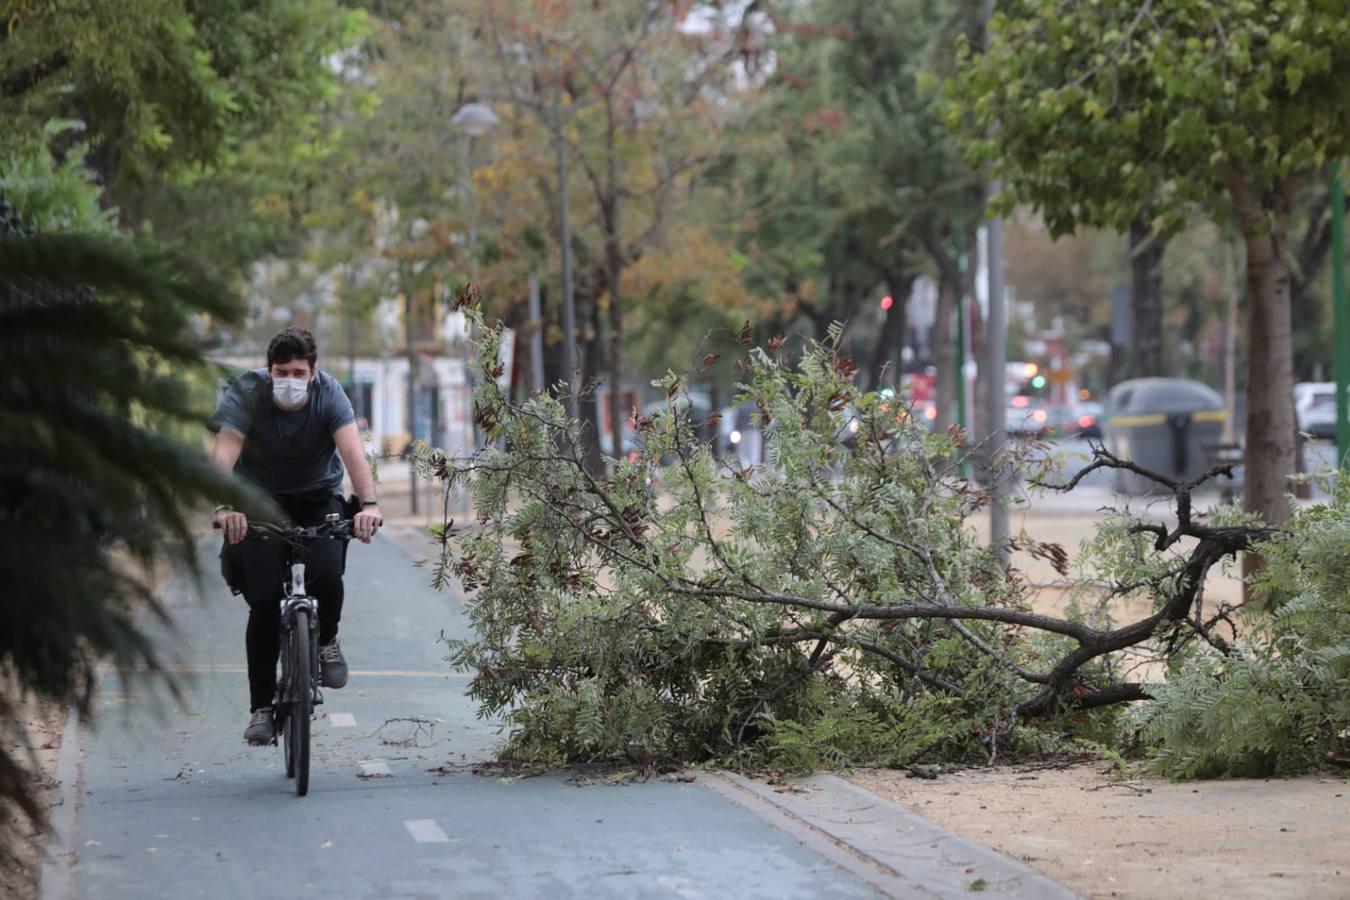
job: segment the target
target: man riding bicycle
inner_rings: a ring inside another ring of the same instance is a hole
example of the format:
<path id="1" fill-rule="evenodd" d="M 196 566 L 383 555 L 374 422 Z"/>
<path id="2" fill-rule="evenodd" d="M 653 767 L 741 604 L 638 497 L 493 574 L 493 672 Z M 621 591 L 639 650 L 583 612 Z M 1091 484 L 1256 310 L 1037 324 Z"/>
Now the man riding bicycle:
<path id="1" fill-rule="evenodd" d="M 316 368 L 317 346 L 311 333 L 292 326 L 277 334 L 268 345 L 266 368 L 249 371 L 233 380 L 218 405 L 210 425 L 216 434 L 211 463 L 221 472 L 234 472 L 267 493 L 290 522 L 301 527 L 322 524 L 328 515 L 344 513 L 343 489 L 344 463 L 362 508 L 353 515 L 353 534 L 367 544 L 382 523 L 372 478 L 350 401 L 337 380 Z M 283 546 L 249 533 L 245 514 L 220 506 L 214 515 L 225 536 L 222 565 L 241 574 L 231 586 L 244 595 L 250 609 L 246 635 L 251 718 L 243 738 L 252 745 L 268 744 L 275 738 L 272 709 L 279 652 L 280 603 L 283 593 Z M 349 671 L 336 637 L 344 598 L 345 541 L 315 540 L 304 549 L 308 592 L 318 601 L 321 684 L 334 689 L 345 687 Z"/>

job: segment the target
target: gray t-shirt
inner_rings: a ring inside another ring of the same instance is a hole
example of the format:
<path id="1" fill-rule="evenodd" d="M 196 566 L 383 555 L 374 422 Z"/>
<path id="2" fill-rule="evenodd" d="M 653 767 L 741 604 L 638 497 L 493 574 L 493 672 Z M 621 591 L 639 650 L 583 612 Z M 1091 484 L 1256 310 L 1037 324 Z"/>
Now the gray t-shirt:
<path id="1" fill-rule="evenodd" d="M 217 407 L 209 426 L 214 433 L 227 426 L 245 435 L 243 451 L 234 471 L 272 495 L 341 494 L 344 469 L 334 441 L 334 431 L 355 420 L 352 404 L 338 381 L 321 370 L 310 385 L 306 404 L 297 411 L 286 411 L 277 406 L 272 396 L 272 383 L 265 368 L 246 372 L 232 380 Z"/>

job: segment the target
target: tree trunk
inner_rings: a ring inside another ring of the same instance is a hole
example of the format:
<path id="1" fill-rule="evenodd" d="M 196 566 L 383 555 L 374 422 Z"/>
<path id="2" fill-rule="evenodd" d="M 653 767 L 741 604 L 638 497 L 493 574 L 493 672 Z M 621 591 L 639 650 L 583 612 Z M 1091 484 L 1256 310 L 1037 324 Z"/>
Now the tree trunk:
<path id="1" fill-rule="evenodd" d="M 886 369 L 893 358 L 900 357 L 903 366 L 903 348 L 907 327 L 907 307 L 906 302 L 909 282 L 913 279 L 903 273 L 887 277 L 887 288 L 893 301 L 891 308 L 883 312 L 883 320 L 867 362 L 864 383 L 870 391 L 880 387 L 885 379 Z M 898 386 L 899 368 L 895 368 L 889 373 Z"/>
<path id="2" fill-rule="evenodd" d="M 1308 204 L 1307 221 L 1294 258 L 1296 266 L 1291 274 L 1290 295 L 1293 322 L 1297 323 L 1294 333 L 1295 380 L 1322 380 L 1319 374 L 1320 362 L 1330 355 L 1331 345 L 1327 338 L 1325 297 L 1312 288 L 1328 257 L 1331 245 L 1330 196 L 1327 177 L 1320 177 L 1315 180 L 1316 193 Z"/>
<path id="3" fill-rule="evenodd" d="M 603 366 L 598 327 L 599 315 L 596 303 L 592 300 L 586 304 L 582 343 L 579 383 L 582 387 L 579 403 L 581 441 L 584 465 L 589 473 L 598 478 L 604 475 L 605 469 L 602 455 L 597 398 L 593 374 L 601 371 Z"/>
<path id="4" fill-rule="evenodd" d="M 937 415 L 935 423 L 937 429 L 944 431 L 957 420 L 957 392 L 960 381 L 959 374 L 956 370 L 955 321 L 959 283 L 944 270 L 939 274 L 939 291 L 932 340 L 932 351 L 936 373 L 936 397 Z"/>
<path id="5" fill-rule="evenodd" d="M 558 332 L 562 331 L 562 318 L 561 311 L 553 307 L 562 305 L 554 300 L 554 288 L 546 283 L 540 283 L 540 297 L 541 319 L 539 325 L 544 335 L 543 341 L 544 347 L 543 361 L 544 381 L 547 388 L 569 379 L 570 375 L 566 373 L 565 349 L 560 341 L 550 342 L 549 336 L 555 325 Z"/>
<path id="6" fill-rule="evenodd" d="M 623 458 L 623 444 L 624 422 L 627 417 L 623 408 L 623 350 L 622 345 L 624 333 L 620 287 L 623 264 L 617 229 L 618 202 L 616 197 L 612 211 L 611 233 L 607 237 L 606 251 L 609 286 L 609 320 L 610 324 L 609 347 L 610 387 L 608 409 L 612 433 L 611 455 L 617 460 Z"/>
<path id="7" fill-rule="evenodd" d="M 1157 377 L 1163 375 L 1163 309 L 1161 264 L 1167 243 L 1166 239 L 1153 233 L 1146 215 L 1142 214 L 1129 224 L 1132 284 L 1132 345 L 1130 378 Z"/>
<path id="8" fill-rule="evenodd" d="M 623 458 L 623 422 L 626 417 L 623 410 L 623 312 L 621 290 L 621 280 L 623 265 L 617 156 L 617 125 L 613 94 L 607 92 L 605 96 L 606 130 L 606 162 L 605 195 L 601 199 L 602 218 L 605 230 L 605 251 L 610 303 L 609 308 L 610 334 L 609 361 L 610 367 L 609 418 L 612 431 L 612 457 L 617 460 Z"/>
<path id="9" fill-rule="evenodd" d="M 1296 471 L 1295 424 L 1293 393 L 1292 327 L 1290 305 L 1290 275 L 1285 254 L 1288 233 L 1290 185 L 1286 185 L 1257 201 L 1245 190 L 1236 192 L 1246 246 L 1248 363 L 1244 498 L 1244 509 L 1260 514 L 1270 525 L 1287 521 L 1291 513 L 1285 498 L 1289 475 Z"/>

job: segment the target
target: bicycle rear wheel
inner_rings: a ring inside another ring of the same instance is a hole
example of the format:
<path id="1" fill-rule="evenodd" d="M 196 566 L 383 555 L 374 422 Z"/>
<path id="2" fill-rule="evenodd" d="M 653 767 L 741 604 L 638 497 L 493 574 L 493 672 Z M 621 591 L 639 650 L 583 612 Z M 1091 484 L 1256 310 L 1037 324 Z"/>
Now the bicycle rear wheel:
<path id="1" fill-rule="evenodd" d="M 310 739 L 313 693 L 311 659 L 311 642 L 309 613 L 304 609 L 296 611 L 290 637 L 291 671 L 290 689 L 291 701 L 288 722 L 288 738 L 290 758 L 293 762 L 297 796 L 305 796 L 308 792 L 310 752 Z"/>

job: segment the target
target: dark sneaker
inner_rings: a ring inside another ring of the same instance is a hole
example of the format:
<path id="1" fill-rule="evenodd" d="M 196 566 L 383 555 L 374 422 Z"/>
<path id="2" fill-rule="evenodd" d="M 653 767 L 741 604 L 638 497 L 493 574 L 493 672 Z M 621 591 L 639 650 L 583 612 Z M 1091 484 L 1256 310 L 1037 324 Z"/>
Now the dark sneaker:
<path id="1" fill-rule="evenodd" d="M 348 680 L 348 667 L 337 640 L 335 639 L 320 649 L 319 656 L 321 667 L 321 686 L 337 689 L 344 687 Z"/>
<path id="2" fill-rule="evenodd" d="M 244 733 L 244 738 L 250 745 L 264 745 L 272 743 L 274 739 L 274 725 L 272 709 L 268 706 L 253 712 L 250 722 Z"/>

